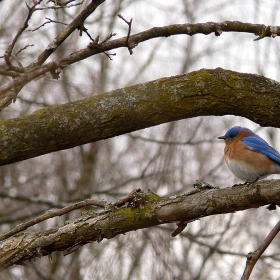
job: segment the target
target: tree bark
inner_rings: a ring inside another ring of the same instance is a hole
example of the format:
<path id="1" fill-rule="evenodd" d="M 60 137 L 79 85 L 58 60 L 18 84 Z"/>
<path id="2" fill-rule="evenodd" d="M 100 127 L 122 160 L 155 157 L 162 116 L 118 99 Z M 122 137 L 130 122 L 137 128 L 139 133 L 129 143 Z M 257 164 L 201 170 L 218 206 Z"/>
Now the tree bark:
<path id="1" fill-rule="evenodd" d="M 245 117 L 261 125 L 279 127 L 280 123 L 280 83 L 261 76 L 234 72 L 218 68 L 213 70 L 204 69 L 186 74 L 157 80 L 101 94 L 71 103 L 40 109 L 29 115 L 0 122 L 0 165 L 9 164 L 48 153 L 69 148 L 135 131 L 141 129 L 172 121 L 199 116 L 232 114 Z"/>
<path id="2" fill-rule="evenodd" d="M 110 239 L 120 234 L 166 223 L 172 223 L 178 221 L 192 221 L 206 216 L 229 213 L 251 208 L 257 208 L 269 204 L 278 204 L 280 200 L 280 180 L 270 180 L 255 183 L 249 186 L 240 186 L 231 188 L 219 189 L 196 189 L 186 194 L 169 197 L 160 197 L 151 191 L 145 192 L 139 191 L 133 192 L 133 196 L 114 204 L 110 209 L 97 214 L 85 215 L 60 227 L 40 232 L 28 232 L 20 233 L 1 242 L 0 243 L 0 269 L 2 270 L 16 264 L 24 264 L 24 262 L 35 258 L 44 256 L 56 251 L 64 251 L 64 254 L 68 254 L 76 250 L 83 245 L 92 242 L 101 242 L 103 238 Z"/>
<path id="3" fill-rule="evenodd" d="M 257 24 L 245 23 L 237 21 L 213 22 L 190 24 L 176 24 L 160 27 L 154 27 L 148 30 L 132 35 L 113 40 L 110 40 L 113 35 L 100 43 L 97 38 L 93 41 L 85 48 L 66 57 L 42 65 L 46 60 L 67 37 L 77 28 L 83 28 L 83 21 L 105 0 L 97 0 L 91 2 L 73 21 L 73 22 L 58 35 L 39 56 L 37 60 L 31 64 L 25 69 L 21 69 L 15 68 L 19 71 L 2 70 L 1 74 L 16 78 L 0 87 L 0 109 L 4 108 L 10 104 L 22 87 L 31 81 L 49 72 L 53 78 L 57 79 L 60 76 L 56 74 L 56 70 L 60 70 L 67 66 L 97 54 L 125 47 L 130 51 L 139 44 L 148 40 L 163 37 L 168 37 L 174 35 L 187 35 L 192 36 L 196 34 L 203 34 L 207 35 L 213 33 L 218 37 L 224 32 L 240 32 L 251 33 L 259 37 L 254 40 L 259 40 L 266 37 L 275 37 L 280 35 L 280 27 L 261 24 Z"/>

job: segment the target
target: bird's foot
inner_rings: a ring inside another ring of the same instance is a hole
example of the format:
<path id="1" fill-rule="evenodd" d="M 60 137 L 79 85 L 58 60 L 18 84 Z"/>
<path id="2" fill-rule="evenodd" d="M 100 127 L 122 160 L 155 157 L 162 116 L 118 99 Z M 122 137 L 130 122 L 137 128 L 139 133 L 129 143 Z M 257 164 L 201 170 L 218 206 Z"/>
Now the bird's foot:
<path id="1" fill-rule="evenodd" d="M 246 182 L 232 185 L 232 188 L 242 186 L 248 185 L 248 184 L 247 180 Z"/>
<path id="2" fill-rule="evenodd" d="M 246 181 L 243 183 L 235 184 L 231 187 L 241 186 L 246 185 L 248 186 L 258 181 L 259 179 L 259 178 L 258 176 L 255 180 L 251 181 Z"/>

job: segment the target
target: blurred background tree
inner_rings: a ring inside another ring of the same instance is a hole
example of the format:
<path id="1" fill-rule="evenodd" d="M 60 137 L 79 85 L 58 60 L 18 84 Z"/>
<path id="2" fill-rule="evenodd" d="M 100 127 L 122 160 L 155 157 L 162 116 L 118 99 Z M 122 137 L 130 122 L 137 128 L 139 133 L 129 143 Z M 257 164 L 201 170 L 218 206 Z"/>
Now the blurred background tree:
<path id="1" fill-rule="evenodd" d="M 0 167 L 1 181 L 0 200 L 0 233 L 4 234 L 18 224 L 46 211 L 56 205 L 83 200 L 90 197 L 114 201 L 136 188 L 151 189 L 160 195 L 182 194 L 192 188 L 195 180 L 206 181 L 214 185 L 231 185 L 237 182 L 223 162 L 223 145 L 215 139 L 233 125 L 243 125 L 257 131 L 275 147 L 279 149 L 276 130 L 271 128 L 263 130 L 257 125 L 243 118 L 230 116 L 220 117 L 209 116 L 174 122 L 43 156 L 6 166 Z M 74 253 L 64 257 L 60 254 L 53 254 L 51 260 L 44 258 L 29 263 L 24 267 L 17 266 L 2 272 L 2 279 L 195 279 L 239 279 L 243 271 L 246 254 L 258 246 L 279 218 L 279 210 L 269 212 L 262 208 L 224 216 L 208 217 L 190 224 L 185 231 L 175 238 L 170 237 L 174 225 L 165 225 L 130 233 L 84 247 Z M 222 67 L 240 72 L 257 73 L 279 81 L 279 45 L 277 39 L 264 39 L 254 43 L 252 34 L 226 33 L 219 37 L 200 35 L 156 39 L 142 44 L 133 50 L 133 55 L 129 55 L 127 49 L 118 49 L 111 60 L 103 53 L 89 58 L 64 69 L 58 81 L 46 76 L 25 86 L 15 103 L 0 113 L 3 120 L 28 114 L 42 107 L 65 103 L 103 92 L 167 76 L 177 75 L 199 69 Z M 118 38 L 127 35 L 127 25 L 116 15 L 120 13 L 127 19 L 133 18 L 132 34 L 152 27 L 178 23 L 219 22 L 226 20 L 237 20 L 249 22 L 276 25 L 279 14 L 279 1 L 231 1 L 179 0 L 170 2 L 157 0 L 144 1 L 120 0 L 107 0 L 85 21 L 85 27 L 94 39 L 98 34 L 103 41 L 111 32 L 116 32 Z M 34 44 L 19 53 L 17 57 L 23 65 L 27 65 L 65 28 L 63 24 L 50 23 L 36 30 L 48 17 L 61 23 L 69 23 L 89 1 L 67 9 L 43 9 L 33 14 L 28 29 L 16 46 L 16 52 L 28 44 Z M 0 56 L 4 54 L 27 14 L 27 7 L 23 1 L 4 1 L 0 2 Z M 279 238 L 276 239 L 254 270 L 253 279 L 274 279 L 280 272 Z M 57 50 L 50 59 L 60 58 L 87 46 L 90 40 L 84 32 L 81 38 L 77 30 Z M 66 217 L 56 218 L 35 226 L 36 231 L 63 224 L 65 220 L 79 217 L 81 211 L 75 211 Z M 7 82 L 8 77 L 0 76 L 1 84 Z M 48 5 L 47 1 L 42 1 L 42 5 Z M 58 1 L 48 1 L 55 5 Z"/>

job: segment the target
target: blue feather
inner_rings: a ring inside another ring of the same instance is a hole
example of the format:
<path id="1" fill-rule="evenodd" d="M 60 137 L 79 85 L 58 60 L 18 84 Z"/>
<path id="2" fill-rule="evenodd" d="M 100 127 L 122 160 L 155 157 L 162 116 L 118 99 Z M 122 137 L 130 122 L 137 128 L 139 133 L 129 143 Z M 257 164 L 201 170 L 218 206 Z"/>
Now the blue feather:
<path id="1" fill-rule="evenodd" d="M 279 165 L 280 165 L 280 154 L 273 148 L 264 140 L 260 137 L 257 135 L 255 134 L 251 136 L 244 137 L 241 141 L 255 151 L 263 154 L 270 158 L 273 161 Z"/>

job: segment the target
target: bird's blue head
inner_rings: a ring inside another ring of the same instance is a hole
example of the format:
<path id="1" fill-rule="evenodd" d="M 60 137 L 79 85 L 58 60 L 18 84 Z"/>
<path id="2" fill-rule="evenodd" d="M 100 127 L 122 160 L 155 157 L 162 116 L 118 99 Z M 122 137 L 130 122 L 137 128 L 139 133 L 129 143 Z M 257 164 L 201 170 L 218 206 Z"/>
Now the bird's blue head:
<path id="1" fill-rule="evenodd" d="M 236 139 L 240 134 L 240 133 L 244 132 L 245 135 L 252 135 L 254 134 L 250 129 L 238 126 L 236 126 L 229 129 L 224 136 L 221 136 L 217 138 L 220 139 L 227 141 L 226 142 Z"/>

